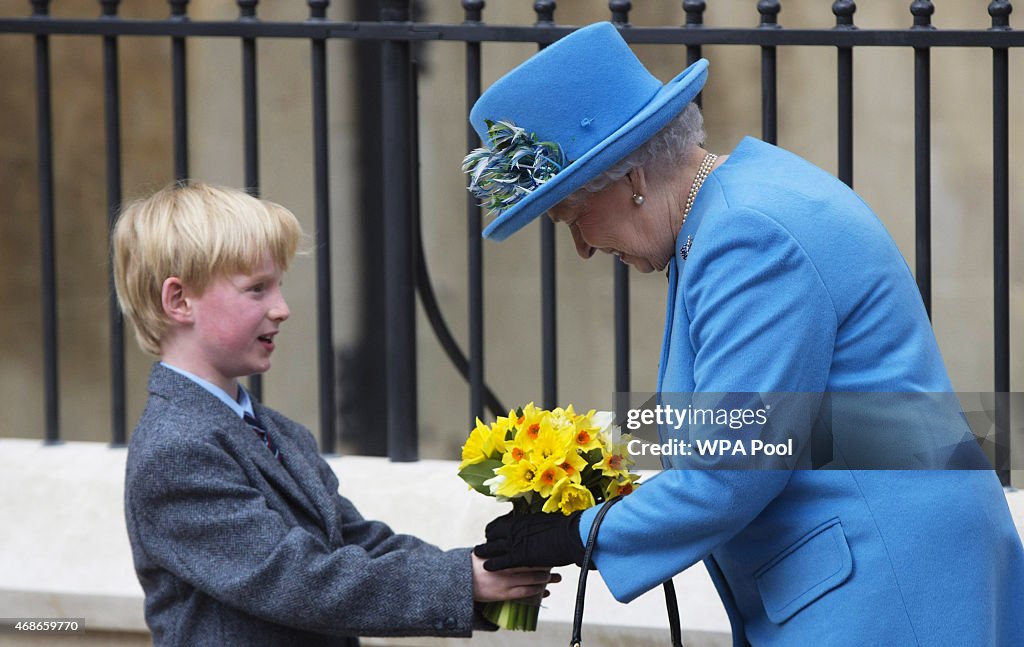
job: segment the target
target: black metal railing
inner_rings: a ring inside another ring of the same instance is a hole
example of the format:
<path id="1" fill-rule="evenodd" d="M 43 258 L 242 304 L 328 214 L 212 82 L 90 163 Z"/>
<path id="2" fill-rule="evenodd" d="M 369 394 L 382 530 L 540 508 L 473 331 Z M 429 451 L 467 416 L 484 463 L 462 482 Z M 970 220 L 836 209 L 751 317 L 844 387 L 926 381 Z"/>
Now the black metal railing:
<path id="1" fill-rule="evenodd" d="M 170 15 L 161 21 L 119 18 L 119 0 L 99 0 L 99 18 L 51 18 L 49 0 L 31 0 L 31 16 L 0 18 L 0 34 L 29 34 L 35 38 L 43 340 L 46 441 L 59 440 L 54 212 L 54 168 L 49 41 L 51 35 L 97 36 L 103 41 L 106 126 L 107 199 L 111 219 L 121 203 L 121 161 L 117 38 L 128 36 L 169 37 L 172 57 L 174 178 L 189 177 L 186 47 L 189 39 L 214 37 L 239 38 L 242 46 L 244 150 L 244 172 L 247 189 L 259 194 L 258 98 L 256 44 L 260 38 L 308 39 L 311 49 L 316 237 L 321 446 L 328 453 L 336 447 L 335 374 L 332 347 L 326 42 L 335 39 L 379 42 L 381 60 L 383 177 L 390 179 L 383 197 L 383 217 L 388 233 L 385 246 L 387 435 L 389 456 L 396 461 L 417 459 L 415 296 L 419 291 L 432 324 L 450 357 L 469 382 L 470 419 L 483 414 L 485 406 L 500 414 L 502 407 L 485 382 L 483 267 L 480 211 L 471 196 L 466 198 L 469 320 L 468 358 L 455 343 L 433 299 L 418 230 L 418 152 L 408 133 L 417 127 L 416 68 L 410 51 L 417 40 L 464 43 L 466 111 L 481 93 L 482 42 L 533 42 L 542 47 L 574 29 L 555 23 L 556 2 L 534 1 L 534 25 L 487 25 L 484 0 L 461 0 L 465 20 L 457 25 L 413 22 L 410 0 L 379 0 L 379 20 L 346 22 L 327 20 L 328 0 L 307 0 L 309 18 L 301 22 L 263 21 L 257 16 L 258 0 L 237 0 L 239 17 L 230 21 L 192 21 L 187 14 L 188 0 L 168 0 Z M 779 47 L 810 46 L 836 50 L 838 177 L 852 187 L 854 178 L 853 62 L 857 47 L 906 47 L 914 50 L 916 278 L 930 316 L 932 295 L 931 224 L 931 49 L 936 48 L 988 48 L 992 50 L 993 158 L 994 392 L 1010 392 L 1009 227 L 1009 49 L 1024 47 L 1024 33 L 1010 29 L 1011 2 L 998 0 L 988 3 L 989 29 L 936 29 L 930 21 L 936 7 L 929 0 L 910 1 L 907 29 L 867 29 L 856 26 L 853 0 L 837 0 L 830 5 L 836 21 L 832 28 L 790 29 L 779 25 L 780 1 L 759 0 L 757 26 L 740 28 L 707 27 L 704 0 L 682 0 L 682 26 L 640 27 L 629 25 L 630 1 L 608 1 L 608 13 L 591 17 L 614 21 L 630 43 L 685 46 L 689 63 L 700 57 L 703 45 L 760 47 L 762 139 L 777 142 L 777 51 Z M 541 219 L 541 318 L 543 403 L 550 407 L 558 401 L 554 225 Z M 614 272 L 615 389 L 629 391 L 629 277 L 627 267 L 616 261 Z M 123 328 L 118 308 L 110 304 L 113 444 L 125 443 Z M 1008 482 L 1009 410 L 1004 407 L 997 412 L 997 468 L 1004 483 Z M 467 127 L 467 148 L 478 146 L 475 132 Z"/>

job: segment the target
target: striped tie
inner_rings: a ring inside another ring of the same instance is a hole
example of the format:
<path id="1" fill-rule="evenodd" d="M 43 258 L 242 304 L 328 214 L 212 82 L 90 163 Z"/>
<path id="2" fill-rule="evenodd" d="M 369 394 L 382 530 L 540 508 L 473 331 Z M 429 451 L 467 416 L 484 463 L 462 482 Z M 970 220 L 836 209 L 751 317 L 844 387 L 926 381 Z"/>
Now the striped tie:
<path id="1" fill-rule="evenodd" d="M 258 419 L 246 412 L 243 416 L 243 419 L 258 436 L 265 445 L 273 454 L 278 461 L 282 462 L 281 453 L 269 436 L 267 432 L 260 423 Z"/>

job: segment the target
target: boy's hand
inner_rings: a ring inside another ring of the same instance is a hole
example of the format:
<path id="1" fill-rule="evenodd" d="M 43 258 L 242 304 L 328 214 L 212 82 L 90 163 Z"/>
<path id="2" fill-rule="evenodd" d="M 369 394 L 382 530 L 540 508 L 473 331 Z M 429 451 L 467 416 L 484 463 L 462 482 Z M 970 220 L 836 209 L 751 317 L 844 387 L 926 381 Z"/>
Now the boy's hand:
<path id="1" fill-rule="evenodd" d="M 489 571 L 484 568 L 483 559 L 471 554 L 473 578 L 473 596 L 476 601 L 489 602 L 527 598 L 549 594 L 545 589 L 548 583 L 556 583 L 561 581 L 561 575 L 550 572 L 550 568 L 514 568 L 496 571 Z"/>

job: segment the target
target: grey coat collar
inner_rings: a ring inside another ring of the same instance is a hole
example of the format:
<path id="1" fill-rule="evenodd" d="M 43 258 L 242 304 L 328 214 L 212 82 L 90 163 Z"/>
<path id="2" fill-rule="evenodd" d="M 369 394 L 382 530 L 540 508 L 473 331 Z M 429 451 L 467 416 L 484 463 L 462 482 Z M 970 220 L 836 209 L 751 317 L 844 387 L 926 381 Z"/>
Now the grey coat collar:
<path id="1" fill-rule="evenodd" d="M 229 407 L 208 391 L 188 378 L 156 363 L 150 372 L 149 391 L 154 396 L 161 397 L 194 413 L 197 425 L 194 431 L 197 441 L 205 440 L 230 445 L 236 454 L 243 455 L 254 462 L 260 474 L 277 491 L 332 537 L 336 527 L 334 507 L 324 495 L 324 484 L 315 466 L 319 456 L 309 456 L 311 445 L 315 453 L 315 442 L 305 441 L 298 434 L 310 434 L 305 428 L 282 418 L 276 412 L 253 399 L 254 412 L 282 454 L 282 461 L 278 461 L 246 423 Z M 291 425 L 281 424 L 283 419 Z"/>

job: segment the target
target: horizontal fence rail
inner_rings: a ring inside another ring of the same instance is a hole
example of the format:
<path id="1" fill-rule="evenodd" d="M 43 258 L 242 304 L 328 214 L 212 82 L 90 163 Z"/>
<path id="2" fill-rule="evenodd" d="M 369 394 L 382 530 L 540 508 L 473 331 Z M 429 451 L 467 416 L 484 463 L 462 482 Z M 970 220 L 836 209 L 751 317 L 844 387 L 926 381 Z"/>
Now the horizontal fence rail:
<path id="1" fill-rule="evenodd" d="M 225 21 L 186 21 L 180 22 L 126 19 L 117 20 L 49 18 L 43 20 L 19 18 L 0 18 L 0 33 L 83 35 L 264 38 L 343 39 L 393 41 L 432 40 L 466 42 L 514 42 L 550 44 L 578 28 L 574 25 L 529 26 L 413 23 L 338 22 L 324 21 L 320 24 L 265 21 L 249 23 Z M 923 31 L 892 29 L 849 29 L 848 24 L 831 28 L 813 29 L 783 28 L 769 31 L 759 27 L 716 28 L 703 26 L 663 27 L 622 26 L 625 41 L 635 44 L 799 46 L 848 47 L 1024 47 L 1024 32 L 1013 30 L 972 30 L 950 29 Z"/>
<path id="2" fill-rule="evenodd" d="M 481 93 L 482 42 L 523 42 L 546 46 L 576 28 L 555 23 L 556 2 L 534 1 L 535 25 L 487 25 L 483 0 L 463 0 L 464 20 L 460 25 L 414 22 L 411 0 L 380 0 L 377 21 L 329 21 L 329 0 L 308 0 L 309 19 L 299 22 L 260 20 L 257 0 L 237 0 L 238 19 L 225 21 L 193 20 L 188 16 L 188 0 L 168 0 L 169 17 L 160 21 L 118 17 L 119 0 L 98 0 L 99 17 L 70 18 L 49 16 L 50 0 L 31 0 L 25 17 L 0 17 L 0 35 L 31 35 L 35 40 L 38 179 L 46 442 L 59 442 L 58 402 L 54 172 L 49 38 L 56 35 L 100 38 L 103 50 L 108 218 L 111 225 L 122 200 L 118 37 L 134 36 L 167 38 L 171 49 L 174 179 L 185 180 L 189 173 L 186 51 L 190 38 L 237 38 L 241 44 L 244 174 L 247 191 L 259 196 L 259 133 L 256 43 L 262 38 L 309 40 L 314 143 L 313 190 L 315 197 L 319 398 L 321 450 L 330 453 L 336 448 L 335 371 L 332 348 L 330 218 L 326 43 L 331 39 L 379 42 L 381 59 L 383 176 L 390 182 L 383 196 L 383 217 L 389 233 L 383 254 L 386 261 L 386 359 L 389 455 L 395 460 L 417 459 L 415 298 L 417 293 L 447 354 L 469 384 L 470 418 L 506 411 L 485 382 L 483 249 L 481 211 L 472 197 L 466 197 L 469 325 L 468 356 L 457 345 L 434 299 L 419 230 L 418 152 L 406 134 L 419 128 L 413 44 L 421 40 L 464 43 L 466 111 Z M 756 26 L 723 28 L 704 25 L 705 1 L 681 1 L 685 21 L 679 26 L 629 26 L 630 1 L 607 2 L 608 13 L 592 19 L 613 21 L 629 43 L 685 46 L 689 63 L 700 57 L 703 45 L 727 45 L 760 47 L 762 139 L 775 144 L 778 124 L 778 48 L 797 46 L 825 47 L 836 51 L 838 177 L 852 187 L 854 154 L 853 81 L 855 51 L 863 47 L 904 47 L 914 52 L 915 158 L 915 273 L 925 307 L 931 315 L 931 50 L 935 48 L 987 48 L 992 50 L 993 157 L 994 392 L 1010 392 L 1009 221 L 1009 49 L 1024 47 L 1024 33 L 1010 29 L 1011 2 L 994 0 L 987 5 L 990 29 L 938 29 L 933 26 L 934 3 L 922 0 L 909 2 L 906 29 L 870 29 L 855 25 L 856 4 L 851 0 L 837 0 L 830 5 L 836 23 L 830 28 L 792 29 L 778 23 L 782 2 L 765 0 L 756 3 Z M 541 225 L 541 317 L 543 405 L 556 406 L 558 386 L 554 225 L 544 218 Z M 629 271 L 625 264 L 614 262 L 615 390 L 630 391 Z M 110 303 L 113 444 L 125 443 L 123 325 L 116 304 Z M 1008 483 L 1009 410 L 997 409 L 997 467 L 1004 484 Z M 467 126 L 466 149 L 479 145 L 475 131 Z M 261 381 L 254 377 L 250 387 L 259 397 Z"/>

